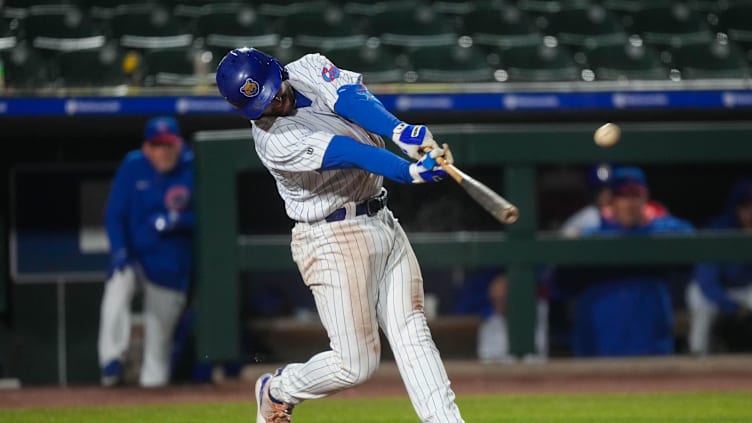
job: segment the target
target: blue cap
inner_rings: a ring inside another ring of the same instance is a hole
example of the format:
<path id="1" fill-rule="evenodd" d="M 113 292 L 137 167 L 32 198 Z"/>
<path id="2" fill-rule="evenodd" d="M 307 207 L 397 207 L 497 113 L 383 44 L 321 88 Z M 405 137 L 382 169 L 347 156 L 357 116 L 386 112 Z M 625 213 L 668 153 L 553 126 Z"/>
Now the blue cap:
<path id="1" fill-rule="evenodd" d="M 614 169 L 608 186 L 611 188 L 614 195 L 643 194 L 647 192 L 647 181 L 644 173 L 639 167 L 618 167 Z"/>
<path id="2" fill-rule="evenodd" d="M 146 123 L 144 137 L 144 142 L 153 143 L 178 143 L 182 141 L 179 128 L 176 120 L 172 117 L 160 116 L 151 119 Z"/>

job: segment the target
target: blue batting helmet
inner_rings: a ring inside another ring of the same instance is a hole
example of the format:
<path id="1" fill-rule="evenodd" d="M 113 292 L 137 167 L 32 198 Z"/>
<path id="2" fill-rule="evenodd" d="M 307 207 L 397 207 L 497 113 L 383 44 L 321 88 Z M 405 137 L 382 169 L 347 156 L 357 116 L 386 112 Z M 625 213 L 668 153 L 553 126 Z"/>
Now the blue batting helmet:
<path id="1" fill-rule="evenodd" d="M 232 50 L 222 59 L 217 68 L 216 77 L 218 89 L 222 96 L 239 111 L 241 115 L 248 119 L 258 119 L 271 103 L 282 85 L 282 81 L 288 79 L 287 72 L 277 59 L 256 49 L 244 47 Z"/>

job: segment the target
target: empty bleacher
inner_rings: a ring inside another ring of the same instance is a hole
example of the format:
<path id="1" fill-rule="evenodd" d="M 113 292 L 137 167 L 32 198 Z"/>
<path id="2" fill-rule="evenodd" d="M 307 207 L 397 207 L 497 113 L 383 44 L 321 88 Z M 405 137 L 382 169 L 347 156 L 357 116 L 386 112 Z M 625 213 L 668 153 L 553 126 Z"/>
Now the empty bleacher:
<path id="1" fill-rule="evenodd" d="M 6 90 L 25 90 L 52 87 L 88 87 L 126 84 L 137 86 L 188 86 L 211 83 L 211 74 L 222 56 L 233 47 L 253 46 L 276 55 L 285 63 L 307 52 L 323 52 L 342 67 L 360 71 L 370 83 L 473 82 L 498 83 L 573 81 L 663 81 L 668 84 L 683 80 L 749 79 L 752 60 L 752 0 L 433 0 L 361 0 L 269 1 L 148 0 L 128 2 L 107 0 L 0 0 L 0 59 L 3 65 Z"/>

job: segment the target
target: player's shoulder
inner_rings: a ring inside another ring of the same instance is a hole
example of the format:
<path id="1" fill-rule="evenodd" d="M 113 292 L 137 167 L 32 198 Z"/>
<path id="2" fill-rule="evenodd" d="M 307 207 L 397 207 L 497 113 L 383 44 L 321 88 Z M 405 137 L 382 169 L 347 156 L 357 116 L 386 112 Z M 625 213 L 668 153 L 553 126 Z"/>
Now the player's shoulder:
<path id="1" fill-rule="evenodd" d="M 298 59 L 290 63 L 288 66 L 295 65 L 306 65 L 326 63 L 330 62 L 327 57 L 319 53 L 310 53 L 302 56 Z"/>
<path id="2" fill-rule="evenodd" d="M 126 154 L 121 164 L 122 167 L 131 169 L 140 167 L 147 164 L 147 159 L 141 150 L 137 149 L 131 151 Z"/>
<path id="3" fill-rule="evenodd" d="M 180 162 L 185 164 L 189 164 L 193 162 L 194 158 L 194 154 L 192 150 L 189 148 L 184 146 L 182 152 L 181 150 L 180 158 Z"/>
<path id="4" fill-rule="evenodd" d="M 328 68 L 334 66 L 331 60 L 325 56 L 319 53 L 311 53 L 302 56 L 298 59 L 288 64 L 285 68 L 290 72 L 294 73 L 313 72 L 318 73 L 322 71 L 323 68 Z"/>
<path id="5" fill-rule="evenodd" d="M 691 232 L 695 230 L 692 224 L 687 221 L 671 215 L 665 215 L 654 219 L 651 223 L 652 229 L 656 232 Z"/>

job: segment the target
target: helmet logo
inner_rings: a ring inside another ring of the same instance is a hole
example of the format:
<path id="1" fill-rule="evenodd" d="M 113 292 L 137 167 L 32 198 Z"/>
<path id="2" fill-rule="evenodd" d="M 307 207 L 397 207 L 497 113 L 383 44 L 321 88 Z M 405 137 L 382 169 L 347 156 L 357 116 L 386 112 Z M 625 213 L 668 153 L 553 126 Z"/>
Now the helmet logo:
<path id="1" fill-rule="evenodd" d="M 323 66 L 321 74 L 323 79 L 327 82 L 331 82 L 336 79 L 340 76 L 340 71 L 335 65 L 331 64 L 329 68 Z"/>
<path id="2" fill-rule="evenodd" d="M 241 85 L 240 92 L 246 97 L 251 98 L 257 96 L 259 93 L 259 85 L 256 81 L 251 78 L 247 78 L 242 86 Z"/>

